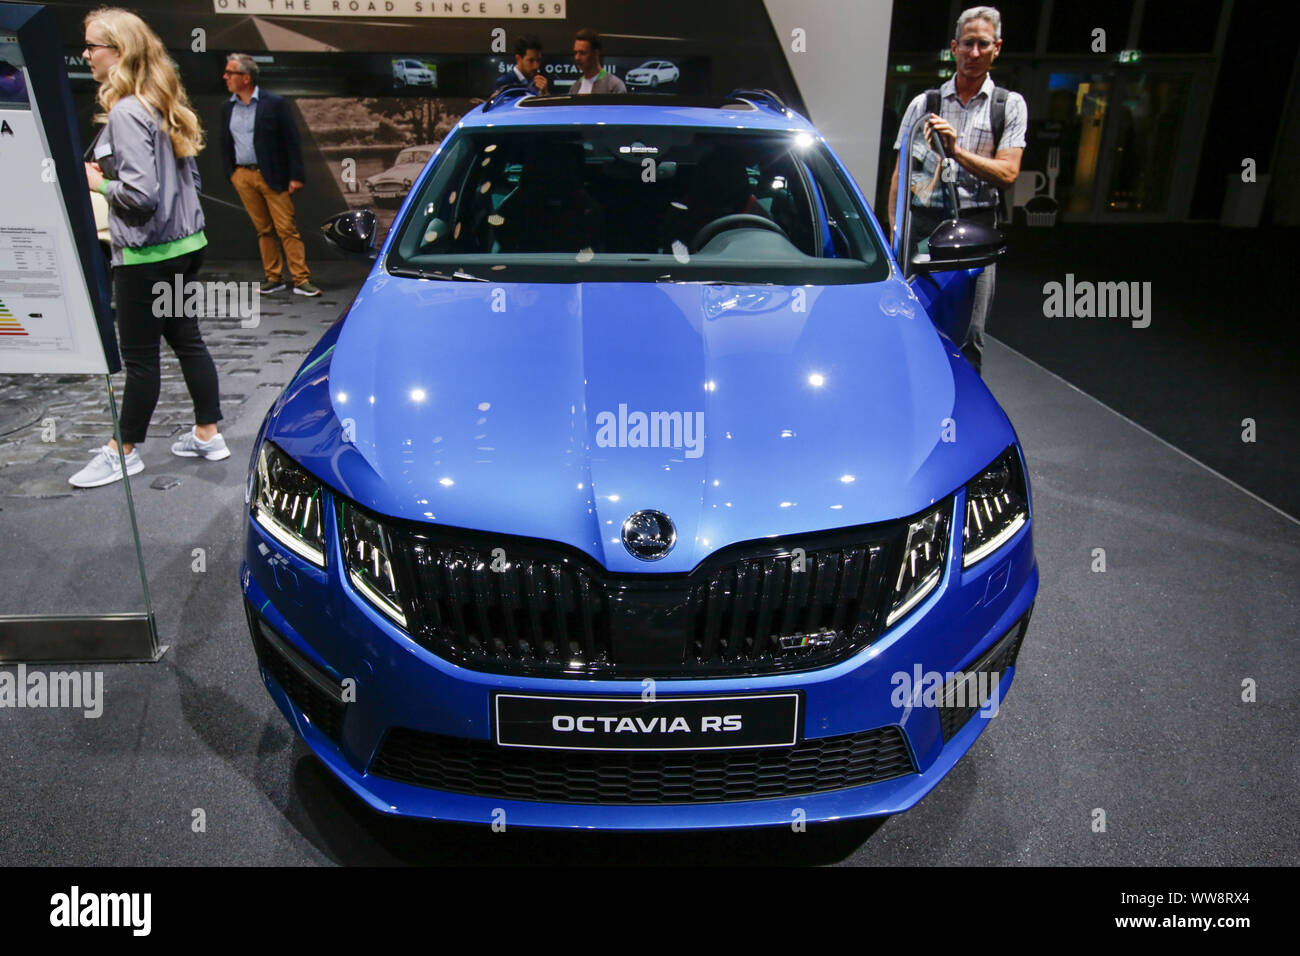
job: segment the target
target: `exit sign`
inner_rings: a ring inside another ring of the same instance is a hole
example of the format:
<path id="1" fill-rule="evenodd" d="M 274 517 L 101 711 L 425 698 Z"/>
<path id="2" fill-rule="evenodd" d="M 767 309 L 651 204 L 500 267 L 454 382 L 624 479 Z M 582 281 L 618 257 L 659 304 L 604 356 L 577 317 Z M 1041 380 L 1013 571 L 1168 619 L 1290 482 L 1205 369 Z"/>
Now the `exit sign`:
<path id="1" fill-rule="evenodd" d="M 1118 62 L 1130 64 L 1137 63 L 1141 60 L 1141 50 L 1121 50 L 1118 55 Z"/>

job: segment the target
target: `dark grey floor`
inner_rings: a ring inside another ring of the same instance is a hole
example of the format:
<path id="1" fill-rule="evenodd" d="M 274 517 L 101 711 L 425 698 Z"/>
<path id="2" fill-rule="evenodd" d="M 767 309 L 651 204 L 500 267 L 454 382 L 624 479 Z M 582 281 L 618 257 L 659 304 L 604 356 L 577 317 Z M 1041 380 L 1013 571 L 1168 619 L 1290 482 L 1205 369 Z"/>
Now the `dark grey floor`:
<path id="1" fill-rule="evenodd" d="M 1031 468 L 1042 588 L 1013 689 L 994 722 L 948 778 L 918 807 L 877 827 L 840 827 L 800 834 L 580 835 L 475 829 L 387 820 L 371 813 L 330 777 L 293 735 L 261 687 L 243 620 L 236 581 L 242 530 L 242 481 L 252 438 L 278 389 L 254 386 L 223 429 L 235 455 L 221 463 L 172 459 L 164 439 L 146 443 L 144 480 L 171 474 L 183 483 L 164 491 L 133 483 L 159 628 L 170 649 L 159 664 L 105 666 L 105 711 L 98 720 L 63 710 L 0 710 L 0 766 L 6 782 L 0 808 L 0 862 L 11 864 L 293 864 L 522 862 L 964 864 L 1295 864 L 1300 858 L 1300 751 L 1296 744 L 1300 581 L 1300 527 L 996 341 L 986 358 L 986 378 L 1018 428 Z M 95 563 L 77 544 L 122 494 L 102 489 L 59 499 L 0 497 L 0 547 L 7 576 L 22 567 L 30 588 L 44 578 L 68 589 Z M 267 342 L 312 339 L 343 305 L 289 299 L 263 330 Z M 292 369 L 260 364 L 259 380 L 283 381 Z M 33 540 L 45 541 L 37 570 L 24 565 Z M 1258 683 L 1258 702 L 1242 702 L 1242 680 Z M 1107 572 L 1091 571 L 1095 548 L 1105 548 Z M 205 548 L 206 572 L 193 571 L 193 548 Z M 194 810 L 205 811 L 206 833 L 191 829 Z M 1091 829 L 1097 809 L 1106 811 L 1106 832 Z M 273 336 L 273 332 L 310 329 L 307 336 Z"/>
<path id="2" fill-rule="evenodd" d="M 1213 224 L 1161 224 L 1157 225 L 1068 225 L 1055 228 L 1013 228 L 1008 237 L 1008 259 L 998 267 L 998 288 L 988 328 L 1003 341 L 1290 514 L 1300 518 L 1300 386 L 1300 324 L 1293 283 L 1295 249 L 1300 248 L 1300 228 L 1227 229 Z M 1045 283 L 1064 283 L 1068 273 L 1077 281 L 1150 283 L 1150 325 L 1140 329 L 1124 318 L 1044 317 Z M 1255 442 L 1243 442 L 1243 418 L 1255 420 Z"/>

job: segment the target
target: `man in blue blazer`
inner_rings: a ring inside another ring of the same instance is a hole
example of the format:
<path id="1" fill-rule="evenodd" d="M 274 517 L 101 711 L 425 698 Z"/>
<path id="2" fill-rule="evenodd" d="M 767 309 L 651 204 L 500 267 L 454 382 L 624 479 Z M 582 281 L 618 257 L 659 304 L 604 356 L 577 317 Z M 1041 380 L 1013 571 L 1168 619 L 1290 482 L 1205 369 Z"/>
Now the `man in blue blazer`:
<path id="1" fill-rule="evenodd" d="M 505 88 L 518 87 L 526 89 L 536 95 L 546 95 L 548 88 L 547 78 L 541 73 L 541 43 L 535 35 L 525 34 L 518 37 L 514 46 L 515 67 L 501 74 L 494 83 L 492 92 Z"/>
<path id="2" fill-rule="evenodd" d="M 228 59 L 223 76 L 231 97 L 223 106 L 221 126 L 221 148 L 225 174 L 236 189 L 256 229 L 265 276 L 260 292 L 267 294 L 285 289 L 284 272 L 286 259 L 296 295 L 317 296 L 321 291 L 311 283 L 306 261 L 305 248 L 294 219 L 293 193 L 304 187 L 305 175 L 299 135 L 290 107 L 283 98 L 257 87 L 258 66 L 251 56 L 233 53 Z"/>

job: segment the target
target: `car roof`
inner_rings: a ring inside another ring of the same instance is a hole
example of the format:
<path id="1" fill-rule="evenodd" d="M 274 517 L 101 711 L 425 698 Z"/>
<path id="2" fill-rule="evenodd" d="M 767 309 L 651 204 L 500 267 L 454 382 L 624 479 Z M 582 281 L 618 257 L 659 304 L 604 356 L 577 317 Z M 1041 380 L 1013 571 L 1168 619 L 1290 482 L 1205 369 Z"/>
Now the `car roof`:
<path id="1" fill-rule="evenodd" d="M 610 94 L 542 96 L 522 96 L 495 103 L 486 111 L 480 106 L 466 114 L 460 124 L 466 128 L 502 126 L 606 125 L 672 125 L 737 129 L 799 131 L 817 134 L 814 126 L 805 118 L 792 110 L 779 108 L 762 97 L 692 97 L 673 94 L 634 93 L 630 94 Z"/>

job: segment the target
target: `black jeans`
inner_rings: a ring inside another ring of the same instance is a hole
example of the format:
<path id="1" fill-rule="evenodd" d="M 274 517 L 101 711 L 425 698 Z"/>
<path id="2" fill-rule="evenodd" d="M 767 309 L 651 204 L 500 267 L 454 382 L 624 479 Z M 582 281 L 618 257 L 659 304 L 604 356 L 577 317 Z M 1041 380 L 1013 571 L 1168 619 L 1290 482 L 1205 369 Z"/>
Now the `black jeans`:
<path id="1" fill-rule="evenodd" d="M 165 338 L 180 362 L 185 381 L 194 404 L 196 425 L 214 424 L 221 419 L 216 367 L 201 336 L 196 315 L 185 316 L 182 302 L 172 308 L 172 294 L 178 274 L 183 284 L 194 279 L 202 263 L 203 249 L 173 258 L 153 263 L 114 267 L 113 278 L 117 330 L 126 376 L 120 423 L 123 443 L 142 444 L 160 394 L 160 339 Z M 155 316 L 155 283 L 166 282 L 170 294 L 157 310 L 164 314 Z"/>

